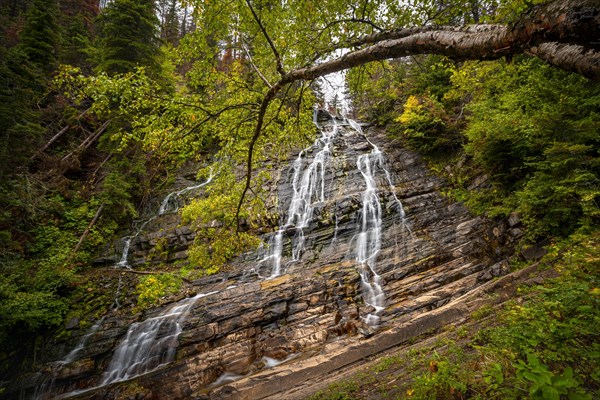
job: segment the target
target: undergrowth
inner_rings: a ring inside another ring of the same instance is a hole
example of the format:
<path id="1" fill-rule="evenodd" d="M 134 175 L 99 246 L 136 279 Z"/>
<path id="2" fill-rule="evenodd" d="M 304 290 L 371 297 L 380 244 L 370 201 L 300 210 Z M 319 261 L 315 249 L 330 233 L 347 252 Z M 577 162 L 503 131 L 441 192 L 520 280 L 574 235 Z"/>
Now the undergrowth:
<path id="1" fill-rule="evenodd" d="M 549 268 L 554 268 L 560 275 L 541 284 L 519 288 L 520 297 L 505 304 L 495 315 L 488 305 L 471 316 L 476 328 L 467 334 L 465 325 L 455 329 L 443 340 L 428 348 L 421 348 L 382 359 L 358 375 L 333 385 L 312 396 L 311 400 L 381 398 L 400 399 L 498 399 L 589 400 L 600 397 L 600 277 L 600 230 L 590 234 L 576 234 L 550 246 L 550 252 L 542 261 Z"/>

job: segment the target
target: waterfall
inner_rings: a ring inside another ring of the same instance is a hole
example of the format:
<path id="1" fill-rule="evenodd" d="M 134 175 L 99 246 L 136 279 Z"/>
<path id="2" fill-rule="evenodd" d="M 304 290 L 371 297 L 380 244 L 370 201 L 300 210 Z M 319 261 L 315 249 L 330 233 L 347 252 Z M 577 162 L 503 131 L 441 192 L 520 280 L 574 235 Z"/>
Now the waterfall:
<path id="1" fill-rule="evenodd" d="M 327 166 L 331 153 L 331 143 L 338 133 L 338 125 L 336 120 L 332 118 L 332 125 L 329 129 L 321 128 L 321 136 L 308 148 L 301 151 L 293 163 L 292 190 L 292 196 L 287 213 L 287 219 L 269 241 L 268 252 L 259 261 L 259 265 L 266 262 L 271 262 L 272 267 L 270 277 L 276 277 L 282 273 L 281 263 L 283 234 L 289 230 L 294 230 L 295 234 L 292 243 L 292 262 L 300 260 L 305 248 L 305 240 L 304 229 L 308 227 L 312 221 L 315 205 L 325 201 L 325 175 Z M 310 152 L 314 153 L 312 161 L 308 162 Z"/>
<path id="2" fill-rule="evenodd" d="M 120 259 L 115 266 L 118 268 L 131 268 L 128 261 L 129 253 L 132 240 L 139 236 L 145 227 L 151 222 L 159 216 L 169 213 L 173 213 L 178 211 L 179 207 L 178 203 L 174 203 L 173 199 L 175 199 L 188 192 L 205 186 L 211 182 L 214 176 L 212 170 L 211 171 L 209 177 L 206 181 L 186 187 L 180 190 L 169 193 L 163 200 L 156 214 L 144 221 L 142 223 L 138 229 L 136 229 L 134 234 L 123 238 L 123 249 L 121 253 Z"/>
<path id="3" fill-rule="evenodd" d="M 173 361 L 178 343 L 178 338 L 182 330 L 182 324 L 189 311 L 198 299 L 218 292 L 209 292 L 182 300 L 174 304 L 163 313 L 155 317 L 149 318 L 141 322 L 132 324 L 128 330 L 125 338 L 115 351 L 107 370 L 102 379 L 101 386 L 120 381 L 126 380 L 156 369 L 161 366 Z"/>
<path id="4" fill-rule="evenodd" d="M 114 382 L 128 379 L 154 369 L 173 360 L 177 344 L 177 339 L 181 331 L 181 324 L 187 313 L 199 298 L 216 293 L 216 291 L 186 299 L 174 305 L 161 315 L 133 325 L 129 328 L 125 339 L 116 350 L 101 383 L 101 386 Z M 158 217 L 178 210 L 178 206 L 173 200 L 188 192 L 205 186 L 211 182 L 214 176 L 211 169 L 210 177 L 204 182 L 192 185 L 170 193 L 164 198 L 157 212 L 139 225 L 132 234 L 123 238 L 123 247 L 119 261 L 115 264 L 115 268 L 131 268 L 128 259 L 132 240 L 141 234 L 146 226 Z M 35 390 L 33 398 L 37 400 L 41 400 L 52 390 L 58 370 L 76 360 L 87 344 L 90 339 L 100 328 L 106 317 L 104 314 L 86 333 L 72 350 L 61 360 L 54 363 L 55 369 L 47 380 Z M 122 282 L 120 274 L 112 310 L 120 308 L 119 298 Z M 79 392 L 74 392 L 66 395 L 73 395 Z"/>
<path id="5" fill-rule="evenodd" d="M 380 319 L 376 314 L 384 309 L 385 296 L 381 284 L 381 279 L 376 270 L 376 259 L 381 247 L 382 211 L 372 170 L 377 166 L 378 157 L 373 157 L 376 147 L 370 154 L 360 155 L 357 160 L 357 167 L 365 180 L 366 188 L 362 194 L 362 207 L 359 220 L 360 229 L 358 235 L 356 246 L 356 259 L 361 280 L 364 302 L 375 309 L 375 313 L 369 313 L 364 321 L 370 325 L 377 325 Z"/>
<path id="6" fill-rule="evenodd" d="M 47 394 L 51 392 L 58 373 L 60 369 L 76 360 L 79 355 L 84 349 L 90 339 L 99 329 L 106 318 L 108 314 L 104 314 L 94 325 L 89 328 L 83 337 L 79 340 L 77 344 L 63 359 L 58 361 L 53 364 L 51 376 L 46 379 L 44 383 L 37 387 L 32 398 L 36 400 L 41 400 L 45 399 Z M 122 281 L 121 275 L 119 275 L 118 285 L 115 294 L 115 298 L 113 302 L 112 309 L 116 311 L 120 306 L 119 298 L 121 289 Z"/>
<path id="7" fill-rule="evenodd" d="M 406 223 L 405 214 L 402 204 L 395 194 L 395 189 L 389 172 L 385 167 L 385 160 L 382 151 L 365 137 L 372 148 L 370 153 L 357 156 L 357 167 L 365 182 L 366 187 L 361 196 L 362 206 L 359 217 L 359 231 L 357 235 L 356 250 L 356 259 L 360 276 L 364 302 L 373 308 L 374 312 L 368 313 L 364 320 L 368 325 L 377 326 L 380 320 L 379 314 L 385 307 L 385 294 L 382 287 L 382 279 L 376 270 L 378 253 L 381 249 L 382 231 L 382 209 L 375 179 L 377 171 L 382 171 L 396 205 L 396 211 L 401 218 L 402 230 L 409 229 Z M 362 136 L 362 129 L 354 120 L 348 120 L 349 125 Z"/>
<path id="8" fill-rule="evenodd" d="M 160 206 L 158 211 L 158 215 L 163 215 L 169 213 L 177 212 L 179 208 L 179 203 L 173 200 L 190 191 L 201 188 L 205 186 L 211 182 L 214 176 L 211 169 L 208 179 L 204 182 L 194 185 L 185 188 L 180 190 L 169 193 L 163 200 Z"/>
<path id="9" fill-rule="evenodd" d="M 364 318 L 364 323 L 376 327 L 380 321 L 380 313 L 385 307 L 385 296 L 382 279 L 377 270 L 377 260 L 382 244 L 382 206 L 379 196 L 381 190 L 389 191 L 393 199 L 392 211 L 399 217 L 402 231 L 409 229 L 402 204 L 396 195 L 390 172 L 385 167 L 385 160 L 382 151 L 364 135 L 359 124 L 351 119 L 346 119 L 343 124 L 356 135 L 360 136 L 366 143 L 369 153 L 359 154 L 356 159 L 356 169 L 364 182 L 364 189 L 360 194 L 361 206 L 357 216 L 358 223 L 353 254 L 360 277 L 363 301 L 373 309 Z M 258 265 L 267 264 L 271 266 L 270 278 L 283 274 L 282 257 L 284 245 L 284 235 L 294 232 L 291 246 L 291 258 L 288 263 L 300 260 L 305 249 L 305 229 L 313 223 L 315 206 L 326 201 L 326 185 L 325 181 L 326 171 L 331 155 L 332 140 L 337 137 L 340 126 L 334 117 L 330 126 L 319 126 L 316 112 L 314 122 L 321 131 L 321 136 L 308 148 L 301 151 L 292 164 L 292 190 L 288 208 L 282 223 L 277 231 L 269 238 L 267 251 L 260 253 Z M 338 244 L 339 217 L 335 211 L 334 218 L 335 223 L 334 236 L 330 244 Z M 378 182 L 382 182 L 386 187 L 378 188 Z M 351 193 L 355 188 L 347 187 L 347 193 Z M 364 147 L 360 146 L 354 150 L 364 151 Z"/>
<path id="10" fill-rule="evenodd" d="M 382 244 L 382 207 L 379 195 L 381 189 L 389 190 L 393 199 L 393 211 L 399 216 L 402 230 L 409 229 L 402 204 L 396 195 L 390 172 L 385 167 L 385 160 L 382 151 L 365 137 L 359 124 L 352 120 L 348 119 L 344 121 L 347 126 L 366 141 L 370 149 L 368 153 L 357 155 L 356 167 L 364 182 L 365 187 L 361 194 L 361 206 L 358 216 L 358 228 L 355 236 L 354 257 L 360 277 L 363 301 L 373 309 L 363 319 L 366 324 L 375 327 L 379 325 L 381 312 L 385 307 L 385 296 L 382 279 L 377 270 L 377 260 Z M 284 235 L 294 232 L 291 247 L 291 262 L 299 261 L 305 249 L 305 230 L 313 221 L 315 205 L 325 202 L 325 174 L 331 154 L 332 140 L 338 136 L 339 125 L 335 118 L 331 118 L 332 123 L 331 127 L 319 127 L 315 113 L 314 123 L 321 129 L 321 136 L 308 148 L 299 153 L 292 165 L 292 197 L 284 221 L 268 241 L 268 250 L 260 255 L 258 265 L 269 263 L 271 267 L 270 278 L 283 274 L 282 259 Z M 330 244 L 337 244 L 338 238 L 339 218 L 336 212 L 334 236 Z M 377 181 L 386 183 L 388 188 L 378 188 Z M 351 193 L 353 188 L 347 188 Z"/>

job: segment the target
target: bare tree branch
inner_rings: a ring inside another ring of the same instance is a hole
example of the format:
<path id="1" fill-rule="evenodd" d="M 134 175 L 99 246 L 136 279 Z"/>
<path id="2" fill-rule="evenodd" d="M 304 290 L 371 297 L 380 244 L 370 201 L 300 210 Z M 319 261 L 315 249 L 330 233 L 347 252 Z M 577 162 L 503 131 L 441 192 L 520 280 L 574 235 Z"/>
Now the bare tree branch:
<path id="1" fill-rule="evenodd" d="M 274 54 L 276 60 L 277 66 L 277 71 L 283 76 L 286 74 L 284 69 L 280 55 L 260 19 L 256 13 L 250 2 L 250 0 L 246 0 L 246 4 L 247 4 L 255 20 L 259 26 L 271 49 Z"/>
<path id="2" fill-rule="evenodd" d="M 243 50 L 246 54 L 248 58 L 250 64 L 257 74 L 266 85 L 269 89 L 273 86 L 272 85 L 261 72 L 257 66 L 254 63 L 251 55 L 247 48 L 243 42 L 241 42 L 241 46 Z"/>
<path id="3" fill-rule="evenodd" d="M 72 256 L 73 255 L 78 251 L 91 230 L 96 223 L 100 216 L 104 208 L 105 204 L 104 201 L 99 207 L 96 212 L 89 224 L 84 231 L 75 247 L 72 252 Z"/>

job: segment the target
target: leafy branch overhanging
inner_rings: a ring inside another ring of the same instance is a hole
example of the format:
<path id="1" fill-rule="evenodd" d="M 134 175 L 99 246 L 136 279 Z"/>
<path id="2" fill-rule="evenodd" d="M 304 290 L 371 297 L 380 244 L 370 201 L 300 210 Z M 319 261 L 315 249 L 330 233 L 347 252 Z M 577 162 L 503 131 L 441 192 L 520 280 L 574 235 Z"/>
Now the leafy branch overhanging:
<path id="1" fill-rule="evenodd" d="M 513 25 L 481 24 L 460 27 L 448 26 L 429 26 L 413 28 L 405 28 L 366 35 L 354 41 L 351 46 L 360 48 L 333 59 L 319 64 L 284 72 L 280 57 L 260 19 L 247 1 L 255 19 L 274 53 L 281 79 L 270 87 L 263 97 L 259 109 L 253 135 L 248 146 L 245 186 L 240 197 L 236 213 L 237 221 L 246 195 L 251 186 L 252 167 L 254 147 L 262 132 L 265 114 L 270 103 L 285 86 L 300 80 L 312 80 L 333 73 L 371 62 L 422 54 L 438 54 L 457 60 L 492 60 L 524 53 L 535 56 L 557 67 L 580 74 L 594 80 L 600 79 L 600 51 L 591 38 L 600 38 L 600 2 L 596 0 L 558 0 L 547 4 L 534 7 Z"/>

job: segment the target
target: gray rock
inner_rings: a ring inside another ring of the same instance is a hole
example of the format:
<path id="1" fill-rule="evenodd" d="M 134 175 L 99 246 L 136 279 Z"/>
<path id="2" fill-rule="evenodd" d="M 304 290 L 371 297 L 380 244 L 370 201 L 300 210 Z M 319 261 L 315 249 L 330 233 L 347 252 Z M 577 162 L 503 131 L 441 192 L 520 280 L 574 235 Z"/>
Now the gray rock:
<path id="1" fill-rule="evenodd" d="M 65 327 L 66 330 L 71 330 L 79 328 L 79 318 L 75 317 L 72 317 L 67 323 Z"/>
<path id="2" fill-rule="evenodd" d="M 545 248 L 538 245 L 535 245 L 521 250 L 521 255 L 528 261 L 536 261 L 540 259 L 545 255 L 547 254 L 547 250 Z"/>
<path id="3" fill-rule="evenodd" d="M 508 218 L 508 222 L 510 227 L 514 227 L 519 224 L 521 223 L 521 221 L 519 215 L 515 212 L 514 212 L 510 214 Z"/>
<path id="4" fill-rule="evenodd" d="M 456 230 L 457 234 L 462 236 L 466 236 L 471 233 L 478 228 L 481 224 L 481 219 L 478 217 L 462 223 L 456 226 Z"/>

